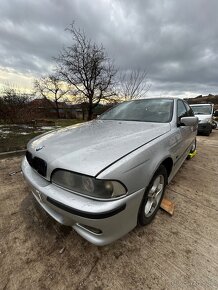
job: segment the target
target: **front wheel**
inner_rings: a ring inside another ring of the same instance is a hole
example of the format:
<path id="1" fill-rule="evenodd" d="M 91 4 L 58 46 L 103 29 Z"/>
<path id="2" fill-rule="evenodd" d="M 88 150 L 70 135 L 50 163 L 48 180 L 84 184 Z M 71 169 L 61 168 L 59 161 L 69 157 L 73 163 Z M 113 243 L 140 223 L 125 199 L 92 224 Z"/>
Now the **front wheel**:
<path id="1" fill-rule="evenodd" d="M 139 224 L 144 225 L 149 224 L 154 218 L 159 208 L 164 195 L 165 187 L 167 183 L 167 173 L 166 168 L 162 165 L 161 165 L 154 175 L 146 191 L 139 210 L 138 220 Z"/>

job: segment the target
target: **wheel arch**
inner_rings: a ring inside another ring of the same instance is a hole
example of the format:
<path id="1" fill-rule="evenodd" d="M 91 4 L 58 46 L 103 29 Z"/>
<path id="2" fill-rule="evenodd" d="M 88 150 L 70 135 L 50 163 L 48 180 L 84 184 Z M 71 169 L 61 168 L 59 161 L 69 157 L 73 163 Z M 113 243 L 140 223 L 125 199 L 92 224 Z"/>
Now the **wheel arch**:
<path id="1" fill-rule="evenodd" d="M 173 161 L 171 157 L 168 157 L 164 160 L 163 160 L 159 166 L 162 165 L 166 168 L 168 177 L 169 177 L 172 171 L 173 165 Z"/>
<path id="2" fill-rule="evenodd" d="M 167 174 L 167 185 L 169 181 L 169 177 L 172 171 L 173 167 L 173 160 L 171 156 L 166 156 L 165 158 L 160 161 L 155 163 L 155 166 L 153 163 L 153 169 L 154 169 L 151 173 L 150 179 L 148 185 L 146 186 L 149 186 L 150 182 L 157 171 L 160 167 L 162 165 L 166 168 Z"/>

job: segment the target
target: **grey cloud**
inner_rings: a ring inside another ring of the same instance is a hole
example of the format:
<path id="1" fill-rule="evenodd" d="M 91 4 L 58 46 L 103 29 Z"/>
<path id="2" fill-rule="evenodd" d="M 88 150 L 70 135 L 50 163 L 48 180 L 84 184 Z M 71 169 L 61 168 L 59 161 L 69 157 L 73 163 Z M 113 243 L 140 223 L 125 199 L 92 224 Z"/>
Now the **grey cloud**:
<path id="1" fill-rule="evenodd" d="M 70 37 L 64 30 L 74 19 L 78 26 L 84 29 L 90 38 L 99 43 L 103 43 L 109 55 L 113 58 L 118 68 L 125 70 L 131 68 L 147 69 L 152 83 L 151 92 L 160 92 L 179 95 L 186 92 L 201 93 L 216 92 L 218 64 L 218 20 L 217 16 L 218 2 L 214 0 L 199 0 L 185 1 L 163 0 L 157 1 L 149 0 L 145 1 L 117 0 L 106 1 L 72 0 L 59 1 L 55 0 L 34 1 L 14 0 L 9 1 L 3 0 L 0 4 L 0 66 L 13 68 L 20 72 L 29 72 L 38 75 L 48 72 L 52 65 L 52 57 L 57 55 L 64 44 L 70 43 Z"/>

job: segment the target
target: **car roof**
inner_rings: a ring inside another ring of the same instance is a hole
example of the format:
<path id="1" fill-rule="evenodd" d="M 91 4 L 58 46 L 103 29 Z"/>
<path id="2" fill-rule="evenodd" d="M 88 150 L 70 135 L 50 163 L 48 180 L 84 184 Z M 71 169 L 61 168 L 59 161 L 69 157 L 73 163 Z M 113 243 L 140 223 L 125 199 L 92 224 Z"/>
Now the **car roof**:
<path id="1" fill-rule="evenodd" d="M 167 99 L 170 100 L 168 99 L 175 100 L 173 99 L 177 100 L 178 99 L 183 100 L 183 99 L 176 97 L 144 97 L 146 98 L 142 98 L 130 100 L 128 101 L 139 101 L 149 99 Z"/>
<path id="2" fill-rule="evenodd" d="M 190 104 L 190 106 L 206 106 L 204 105 L 210 106 L 214 104 L 203 103 L 205 104 L 200 103 L 202 104 Z"/>

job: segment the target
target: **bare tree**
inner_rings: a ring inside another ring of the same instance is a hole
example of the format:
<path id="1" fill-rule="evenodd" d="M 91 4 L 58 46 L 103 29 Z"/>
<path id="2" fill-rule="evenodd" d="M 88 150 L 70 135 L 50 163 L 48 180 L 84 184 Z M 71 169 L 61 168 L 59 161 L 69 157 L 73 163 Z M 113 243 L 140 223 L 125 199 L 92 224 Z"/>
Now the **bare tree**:
<path id="1" fill-rule="evenodd" d="M 55 75 L 49 75 L 47 76 L 42 78 L 34 81 L 34 87 L 36 91 L 37 92 L 44 98 L 49 102 L 49 104 L 53 106 L 56 111 L 57 117 L 58 118 L 60 118 L 60 112 L 59 103 L 62 99 L 63 102 L 63 98 L 69 91 L 69 87 L 65 84 L 62 83 L 59 78 Z"/>
<path id="2" fill-rule="evenodd" d="M 120 75 L 118 89 L 118 94 L 123 98 L 126 100 L 136 99 L 144 97 L 150 88 L 150 84 L 148 84 L 147 73 L 145 70 L 133 70 L 129 71 L 121 72 Z"/>
<path id="3" fill-rule="evenodd" d="M 56 60 L 58 64 L 57 70 L 61 79 L 71 85 L 74 90 L 74 94 L 82 96 L 87 100 L 88 106 L 88 119 L 92 119 L 93 110 L 99 103 L 102 99 L 106 100 L 115 94 L 113 90 L 114 81 L 113 82 L 116 71 L 111 60 L 107 57 L 103 45 L 98 45 L 87 38 L 85 32 L 78 29 L 72 23 L 66 30 L 72 35 L 72 45 L 64 48 Z"/>

